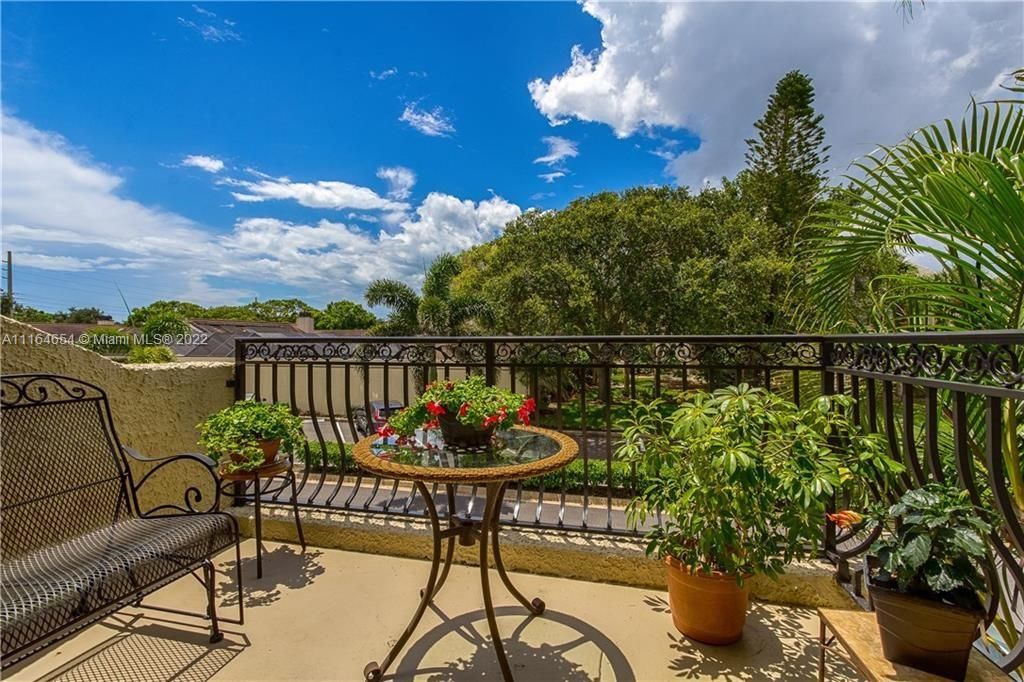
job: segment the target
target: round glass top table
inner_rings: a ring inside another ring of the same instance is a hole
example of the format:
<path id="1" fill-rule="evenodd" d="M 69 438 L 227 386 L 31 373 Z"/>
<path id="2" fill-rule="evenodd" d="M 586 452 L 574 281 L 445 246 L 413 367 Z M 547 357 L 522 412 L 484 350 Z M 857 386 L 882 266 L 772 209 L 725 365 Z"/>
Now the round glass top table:
<path id="1" fill-rule="evenodd" d="M 364 668 L 364 677 L 371 682 L 379 681 L 410 638 L 427 608 L 446 580 L 453 560 L 456 542 L 464 546 L 480 545 L 480 576 L 486 617 L 495 652 L 505 681 L 513 680 L 498 630 L 490 591 L 488 550 L 493 556 L 494 566 L 504 585 L 519 602 L 534 615 L 542 614 L 546 605 L 538 597 L 530 601 L 514 587 L 501 560 L 498 527 L 504 493 L 509 482 L 527 479 L 561 469 L 576 457 L 579 447 L 571 437 L 548 429 L 521 426 L 497 432 L 488 447 L 460 448 L 447 446 L 436 432 L 418 433 L 416 438 L 405 439 L 371 436 L 358 442 L 353 449 L 354 460 L 362 469 L 382 477 L 412 481 L 424 501 L 431 525 L 433 541 L 432 563 L 426 586 L 421 592 L 421 600 L 410 622 L 381 663 L 371 662 Z M 485 486 L 486 498 L 483 512 L 479 520 L 456 514 L 455 486 L 459 484 L 477 484 Z M 445 485 L 448 501 L 444 527 L 427 483 Z M 442 566 L 442 544 L 445 539 L 447 544 Z"/>

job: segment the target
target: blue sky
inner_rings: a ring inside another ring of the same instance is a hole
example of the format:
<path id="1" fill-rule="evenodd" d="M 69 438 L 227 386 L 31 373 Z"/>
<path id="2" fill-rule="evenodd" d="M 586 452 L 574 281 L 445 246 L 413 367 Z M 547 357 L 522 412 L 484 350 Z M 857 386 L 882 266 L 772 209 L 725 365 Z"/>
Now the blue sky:
<path id="1" fill-rule="evenodd" d="M 742 144 L 776 80 L 791 68 L 803 68 L 815 78 L 838 173 L 857 155 L 938 117 L 959 115 L 970 94 L 984 94 L 1021 61 L 1021 6 L 1017 3 L 936 3 L 906 26 L 886 2 L 874 4 L 746 4 L 394 3 L 363 4 L 141 3 L 2 3 L 4 247 L 15 251 L 15 294 L 26 304 L 49 310 L 93 304 L 123 316 L 115 283 L 134 306 L 165 296 L 218 304 L 297 295 L 318 306 L 335 298 L 357 298 L 373 276 L 395 276 L 416 285 L 425 263 L 442 250 L 458 250 L 497 236 L 506 221 L 531 208 L 559 208 L 578 195 L 651 183 L 696 184 L 735 172 L 742 165 Z"/>

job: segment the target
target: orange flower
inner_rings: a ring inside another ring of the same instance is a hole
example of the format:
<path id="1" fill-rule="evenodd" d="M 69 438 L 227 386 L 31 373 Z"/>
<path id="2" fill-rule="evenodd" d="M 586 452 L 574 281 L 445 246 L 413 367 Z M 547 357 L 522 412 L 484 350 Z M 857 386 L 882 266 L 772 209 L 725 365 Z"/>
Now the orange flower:
<path id="1" fill-rule="evenodd" d="M 860 524 L 863 520 L 863 515 L 854 511 L 849 510 L 846 510 L 826 515 L 829 520 L 836 524 L 839 528 L 848 529 Z"/>

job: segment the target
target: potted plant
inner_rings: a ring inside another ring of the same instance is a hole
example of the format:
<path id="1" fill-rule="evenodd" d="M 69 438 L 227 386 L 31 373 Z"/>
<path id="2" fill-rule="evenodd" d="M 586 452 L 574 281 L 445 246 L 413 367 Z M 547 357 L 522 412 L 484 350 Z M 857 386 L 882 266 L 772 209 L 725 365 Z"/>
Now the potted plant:
<path id="1" fill-rule="evenodd" d="M 987 590 L 982 565 L 991 561 L 984 539 L 992 530 L 985 512 L 972 504 L 967 492 L 939 484 L 930 484 L 907 492 L 887 512 L 874 514 L 869 522 L 884 524 L 886 530 L 871 549 L 869 592 L 875 610 L 884 654 L 887 659 L 951 679 L 963 680 L 973 643 L 979 635 L 979 625 L 984 616 L 981 597 Z M 836 523 L 847 525 L 841 517 Z"/>
<path id="2" fill-rule="evenodd" d="M 497 429 L 510 427 L 517 422 L 528 425 L 535 406 L 534 400 L 501 388 L 488 385 L 482 376 L 474 375 L 458 381 L 437 381 L 429 385 L 413 404 L 390 417 L 387 425 L 377 432 L 383 436 L 397 435 L 411 437 L 419 429 L 429 430 L 440 429 L 444 441 L 451 446 L 476 447 L 486 445 Z"/>
<path id="3" fill-rule="evenodd" d="M 200 442 L 209 456 L 219 462 L 221 470 L 226 473 L 256 470 L 261 466 L 274 462 L 282 445 L 289 452 L 295 452 L 303 441 L 302 419 L 292 414 L 288 405 L 282 403 L 272 404 L 248 400 L 242 400 L 212 415 L 197 426 L 200 432 Z"/>
<path id="4" fill-rule="evenodd" d="M 618 458 L 636 465 L 648 478 L 649 484 L 626 507 L 631 523 L 639 523 L 658 512 L 661 520 L 648 534 L 647 552 L 665 560 L 667 566 L 670 606 L 675 627 L 687 637 L 710 644 L 729 644 L 741 638 L 747 609 L 749 577 L 758 574 L 776 577 L 788 564 L 812 554 L 821 537 L 826 501 L 841 491 L 856 499 L 867 500 L 866 480 L 887 481 L 903 467 L 886 455 L 884 442 L 876 435 L 863 435 L 851 420 L 852 400 L 845 396 L 823 396 L 802 408 L 768 391 L 743 385 L 707 392 L 688 392 L 677 409 L 669 413 L 662 400 L 636 406 L 623 425 L 623 442 L 617 451 Z"/>

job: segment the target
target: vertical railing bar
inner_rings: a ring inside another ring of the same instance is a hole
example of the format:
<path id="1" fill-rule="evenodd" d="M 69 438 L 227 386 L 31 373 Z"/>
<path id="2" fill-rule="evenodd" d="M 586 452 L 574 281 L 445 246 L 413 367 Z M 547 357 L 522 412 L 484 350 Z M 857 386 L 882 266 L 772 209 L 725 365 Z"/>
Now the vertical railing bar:
<path id="1" fill-rule="evenodd" d="M 801 405 L 800 384 L 800 369 L 792 369 L 792 379 L 793 403 L 799 406 Z"/>
<path id="2" fill-rule="evenodd" d="M 559 364 L 556 368 L 556 426 L 559 431 L 564 431 L 563 396 L 563 367 Z M 564 525 L 564 518 L 566 506 L 566 493 L 567 479 L 566 466 L 560 473 L 560 485 L 558 519 L 557 524 L 560 527 Z"/>
<path id="3" fill-rule="evenodd" d="M 922 466 L 917 453 L 915 427 L 915 391 L 913 386 L 909 384 L 903 384 L 903 429 L 902 427 L 905 454 L 910 464 L 912 472 L 918 486 L 926 484 L 927 477 Z"/>
<path id="4" fill-rule="evenodd" d="M 869 377 L 867 380 L 868 412 L 868 420 L 867 429 L 869 433 L 878 433 L 877 396 L 877 388 L 875 379 Z"/>
<path id="5" fill-rule="evenodd" d="M 373 417 L 373 413 L 370 396 L 370 383 L 372 378 L 371 371 L 371 365 L 368 360 L 364 360 L 362 364 L 363 400 L 363 408 L 368 432 L 367 437 L 371 436 L 374 429 Z M 369 509 L 373 502 L 379 490 L 381 483 L 381 478 L 373 475 L 370 495 L 363 505 L 363 509 Z"/>
<path id="6" fill-rule="evenodd" d="M 894 396 L 894 385 L 892 381 L 886 379 L 882 385 L 884 430 L 890 453 L 891 458 L 908 465 L 907 459 L 901 451 L 896 435 Z M 904 471 L 900 476 L 904 486 L 908 489 L 915 487 L 909 475 Z"/>
<path id="7" fill-rule="evenodd" d="M 299 412 L 297 403 L 296 382 L 296 362 L 289 362 L 289 398 L 292 411 L 296 416 Z M 309 466 L 303 467 L 303 475 L 297 487 L 299 491 L 304 490 L 306 484 L 309 476 Z M 304 436 L 302 445 L 305 455 L 305 461 L 308 462 L 312 459 L 312 453 L 309 447 L 308 441 Z M 273 501 L 277 501 L 283 491 L 283 488 L 273 495 Z M 309 374 L 307 368 L 307 380 Z"/>
<path id="8" fill-rule="evenodd" d="M 355 440 L 359 440 L 354 418 L 351 394 L 351 363 L 347 362 L 344 365 L 344 380 L 345 386 L 344 390 L 345 402 L 345 407 L 350 430 Z M 361 487 L 363 479 L 363 469 L 357 469 L 356 476 L 352 490 L 343 504 L 343 508 L 349 509 Z"/>
<path id="9" fill-rule="evenodd" d="M 579 368 L 581 430 L 581 452 L 583 456 L 583 503 L 581 513 L 581 526 L 586 529 L 589 504 L 589 448 L 586 393 L 587 387 L 585 369 Z"/>
<path id="10" fill-rule="evenodd" d="M 534 399 L 536 408 L 535 418 L 539 424 L 542 407 L 540 392 L 539 366 L 535 366 L 532 371 L 532 376 L 533 390 L 532 395 Z M 545 479 L 542 475 L 539 480 L 534 521 L 538 525 L 541 521 L 544 499 L 545 485 Z M 547 401 L 542 404 L 546 407 Z M 521 488 L 522 483 L 518 484 Z"/>
<path id="11" fill-rule="evenodd" d="M 338 423 L 333 401 L 333 381 L 334 367 L 328 358 L 325 369 L 325 389 L 327 393 L 327 406 L 331 425 L 339 450 L 339 465 L 338 478 L 334 490 L 325 501 L 324 506 L 330 507 L 342 489 L 346 478 L 347 461 L 346 456 L 346 442 Z"/>
<path id="12" fill-rule="evenodd" d="M 927 460 L 932 477 L 937 481 L 942 482 L 946 479 L 941 460 L 938 442 L 939 420 L 938 393 L 937 389 L 933 387 L 927 387 L 925 391 L 926 419 L 925 447 Z"/>
<path id="13" fill-rule="evenodd" d="M 306 504 L 313 504 L 314 499 L 318 496 L 322 489 L 326 479 L 328 468 L 328 460 L 327 447 L 319 423 L 319 419 L 315 404 L 315 398 L 313 389 L 314 379 L 314 374 L 316 366 L 312 363 L 306 363 L 306 368 L 309 411 L 313 426 L 321 450 L 321 472 L 314 490 L 307 500 Z M 308 471 L 312 455 L 306 461 L 306 468 Z M 325 364 L 325 373 L 330 371 Z"/>
<path id="14" fill-rule="evenodd" d="M 279 402 L 279 394 L 278 385 L 279 381 L 278 372 L 278 362 L 275 361 L 271 366 L 271 376 L 272 386 L 271 390 L 272 402 L 275 404 Z"/>
<path id="15" fill-rule="evenodd" d="M 606 527 L 612 530 L 612 491 L 613 477 L 612 454 L 612 428 L 611 405 L 613 400 L 612 373 L 612 367 L 606 365 L 604 375 L 604 417 L 606 472 L 606 506 L 607 516 Z"/>

